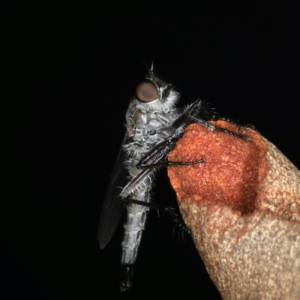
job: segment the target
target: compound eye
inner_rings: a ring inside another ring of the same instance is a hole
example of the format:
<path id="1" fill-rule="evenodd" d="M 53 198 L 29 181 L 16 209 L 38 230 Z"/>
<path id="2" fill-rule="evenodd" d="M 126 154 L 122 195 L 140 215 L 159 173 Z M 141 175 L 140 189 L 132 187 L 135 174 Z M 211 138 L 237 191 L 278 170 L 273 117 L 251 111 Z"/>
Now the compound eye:
<path id="1" fill-rule="evenodd" d="M 152 81 L 148 80 L 146 80 L 138 85 L 136 89 L 136 96 L 138 99 L 139 100 L 143 102 L 151 102 L 157 99 L 158 99 L 159 95 L 158 96 L 158 91 L 155 85 Z"/>

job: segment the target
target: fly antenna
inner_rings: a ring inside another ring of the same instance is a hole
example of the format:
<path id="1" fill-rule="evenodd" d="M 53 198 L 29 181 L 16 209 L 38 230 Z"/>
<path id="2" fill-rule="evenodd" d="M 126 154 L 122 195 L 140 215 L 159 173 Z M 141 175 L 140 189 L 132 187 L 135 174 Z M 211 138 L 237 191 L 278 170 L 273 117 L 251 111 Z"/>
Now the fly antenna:
<path id="1" fill-rule="evenodd" d="M 151 64 L 150 73 L 151 78 L 155 77 L 154 76 L 154 59 L 153 59 Z"/>
<path id="2" fill-rule="evenodd" d="M 151 65 L 150 71 L 153 72 L 154 66 L 154 60 L 153 58 Z"/>
<path id="3" fill-rule="evenodd" d="M 152 79 L 154 78 L 154 60 L 153 58 L 151 65 L 150 70 L 147 64 L 145 63 L 142 64 L 145 65 L 147 69 L 149 74 L 149 78 Z"/>

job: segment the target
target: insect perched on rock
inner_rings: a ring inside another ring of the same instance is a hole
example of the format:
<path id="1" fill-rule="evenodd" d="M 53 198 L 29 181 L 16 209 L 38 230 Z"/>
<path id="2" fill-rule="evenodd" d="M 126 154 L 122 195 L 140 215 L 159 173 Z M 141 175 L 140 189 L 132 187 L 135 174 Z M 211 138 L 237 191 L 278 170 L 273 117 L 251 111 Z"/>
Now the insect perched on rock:
<path id="1" fill-rule="evenodd" d="M 160 205 L 151 204 L 150 194 L 155 168 L 180 165 L 185 166 L 205 162 L 200 153 L 198 161 L 188 162 L 174 162 L 166 161 L 166 155 L 175 147 L 177 140 L 182 136 L 185 127 L 191 123 L 196 122 L 211 130 L 219 131 L 225 134 L 230 134 L 243 139 L 245 137 L 209 123 L 208 120 L 216 119 L 213 112 L 204 108 L 204 104 L 201 100 L 197 100 L 187 107 L 183 109 L 175 107 L 179 99 L 179 94 L 172 85 L 165 82 L 155 75 L 152 66 L 146 79 L 137 86 L 135 96 L 131 100 L 126 115 L 126 133 L 114 167 L 109 187 L 106 195 L 99 226 L 98 237 L 101 250 L 107 245 L 114 233 L 122 216 L 125 201 L 127 212 L 127 219 L 124 225 L 124 234 L 122 244 L 121 273 L 120 289 L 125 292 L 132 284 L 133 268 L 137 255 L 149 208 L 157 208 L 169 212 L 178 226 L 182 225 L 171 209 Z M 124 187 L 120 190 L 119 186 Z"/>

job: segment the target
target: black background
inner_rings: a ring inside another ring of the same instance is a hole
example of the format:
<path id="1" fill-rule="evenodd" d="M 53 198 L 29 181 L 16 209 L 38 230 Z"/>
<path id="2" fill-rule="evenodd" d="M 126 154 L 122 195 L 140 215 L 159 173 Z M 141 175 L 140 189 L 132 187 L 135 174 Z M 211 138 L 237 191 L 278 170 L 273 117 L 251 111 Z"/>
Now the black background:
<path id="1" fill-rule="evenodd" d="M 96 235 L 101 209 L 113 166 L 124 132 L 125 112 L 135 87 L 144 77 L 153 59 L 158 74 L 175 85 L 182 95 L 180 105 L 184 106 L 198 98 L 207 99 L 220 114 L 241 123 L 254 125 L 260 133 L 276 145 L 296 166 L 300 167 L 298 126 L 299 78 L 299 31 L 296 22 L 299 13 L 294 6 L 282 1 L 263 5 L 245 1 L 241 3 L 204 1 L 193 6 L 164 5 L 152 2 L 142 3 L 133 9 L 126 4 L 113 3 L 94 6 L 84 5 L 25 4 L 21 6 L 9 6 L 4 19 L 8 50 L 7 56 L 14 78 L 12 91 L 21 92 L 13 101 L 14 123 L 22 134 L 17 167 L 14 171 L 14 186 L 8 199 L 9 205 L 1 254 L 3 279 L 1 283 L 1 299 L 70 299 L 76 297 L 84 299 L 99 299 L 109 297 L 137 299 L 145 296 L 156 297 L 196 296 L 202 299 L 221 299 L 206 272 L 204 266 L 189 237 L 184 242 L 172 233 L 172 225 L 166 217 L 151 213 L 142 240 L 132 289 L 125 294 L 120 294 L 118 287 L 122 226 L 105 250 L 99 251 Z M 176 205 L 176 199 L 164 170 L 161 170 L 152 201 Z"/>

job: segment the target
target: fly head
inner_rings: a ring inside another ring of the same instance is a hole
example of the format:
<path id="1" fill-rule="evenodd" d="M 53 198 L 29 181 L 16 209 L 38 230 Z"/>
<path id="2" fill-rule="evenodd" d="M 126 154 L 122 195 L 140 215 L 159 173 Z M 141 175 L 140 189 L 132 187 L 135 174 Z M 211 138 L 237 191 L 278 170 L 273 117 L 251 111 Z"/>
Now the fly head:
<path id="1" fill-rule="evenodd" d="M 137 100 L 140 106 L 142 106 L 147 110 L 162 110 L 167 113 L 171 108 L 175 107 L 176 104 L 180 96 L 171 83 L 167 83 L 154 74 L 153 67 L 151 67 L 149 74 L 144 81 L 137 85 L 135 92 L 135 98 L 132 100 Z"/>

